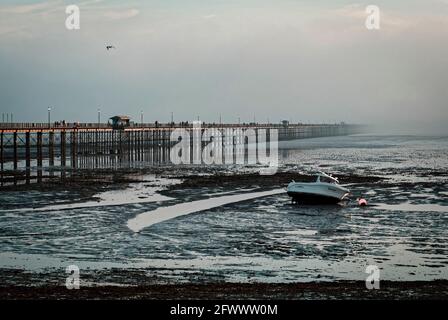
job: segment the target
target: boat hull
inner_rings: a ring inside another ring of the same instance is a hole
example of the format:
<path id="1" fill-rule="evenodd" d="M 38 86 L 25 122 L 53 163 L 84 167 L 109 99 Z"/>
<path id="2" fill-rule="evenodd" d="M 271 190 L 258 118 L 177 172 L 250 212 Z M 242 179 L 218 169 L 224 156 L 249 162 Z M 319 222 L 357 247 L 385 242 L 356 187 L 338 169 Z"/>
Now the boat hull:
<path id="1" fill-rule="evenodd" d="M 297 192 L 287 192 L 288 195 L 292 198 L 298 203 L 305 204 L 335 204 L 339 203 L 342 199 L 325 195 L 315 194 L 311 193 Z"/>
<path id="2" fill-rule="evenodd" d="M 349 192 L 349 190 L 339 185 L 319 182 L 313 183 L 299 183 L 293 182 L 288 185 L 287 192 L 288 195 L 293 198 L 293 200 L 299 203 L 308 204 L 334 204 L 339 202 L 343 200 Z"/>

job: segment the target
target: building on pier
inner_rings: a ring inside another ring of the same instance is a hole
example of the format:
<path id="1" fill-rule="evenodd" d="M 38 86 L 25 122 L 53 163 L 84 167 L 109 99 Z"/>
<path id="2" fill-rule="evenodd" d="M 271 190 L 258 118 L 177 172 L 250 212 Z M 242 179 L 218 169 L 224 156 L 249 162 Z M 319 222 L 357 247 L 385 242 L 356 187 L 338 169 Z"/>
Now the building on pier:
<path id="1" fill-rule="evenodd" d="M 114 116 L 109 119 L 110 120 L 109 124 L 111 125 L 113 129 L 122 129 L 130 126 L 130 118 L 129 116 L 121 115 L 116 115 L 118 116 Z"/>

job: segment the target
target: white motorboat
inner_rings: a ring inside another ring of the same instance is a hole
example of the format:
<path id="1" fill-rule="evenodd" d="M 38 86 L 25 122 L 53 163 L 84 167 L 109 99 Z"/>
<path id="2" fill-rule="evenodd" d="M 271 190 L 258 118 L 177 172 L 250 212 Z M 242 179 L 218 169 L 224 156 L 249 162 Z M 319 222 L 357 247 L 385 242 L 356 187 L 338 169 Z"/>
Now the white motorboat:
<path id="1" fill-rule="evenodd" d="M 316 176 L 316 182 L 297 182 L 293 181 L 288 185 L 287 190 L 288 195 L 296 202 L 302 204 L 335 204 L 345 199 L 349 195 L 350 191 L 347 189 L 339 185 L 338 179 L 323 172 L 319 172 Z"/>

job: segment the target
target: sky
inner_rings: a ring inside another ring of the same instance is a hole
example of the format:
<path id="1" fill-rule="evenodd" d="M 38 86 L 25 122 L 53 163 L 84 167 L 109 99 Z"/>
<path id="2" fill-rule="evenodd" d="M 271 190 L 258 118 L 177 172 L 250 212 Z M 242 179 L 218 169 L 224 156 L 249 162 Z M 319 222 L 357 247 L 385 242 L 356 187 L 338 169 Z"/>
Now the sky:
<path id="1" fill-rule="evenodd" d="M 142 110 L 145 122 L 170 121 L 172 111 L 175 121 L 191 121 L 198 118 L 207 122 L 230 122 L 244 121 L 277 122 L 284 119 L 306 123 L 340 122 L 376 124 L 385 128 L 431 132 L 448 132 L 448 0 L 378 0 L 360 1 L 324 0 L 305 1 L 295 0 L 85 0 L 78 1 L 49 0 L 1 0 L 0 5 L 0 113 L 14 113 L 14 120 L 24 122 L 47 122 L 47 108 L 51 106 L 52 120 L 96 122 L 98 107 L 103 120 L 117 114 L 129 115 L 138 122 Z M 65 7 L 71 4 L 79 5 L 81 15 L 81 30 L 67 30 Z M 374 4 L 380 8 L 381 30 L 368 30 L 365 26 L 366 6 Z M 117 49 L 106 51 L 106 45 L 114 45 Z"/>

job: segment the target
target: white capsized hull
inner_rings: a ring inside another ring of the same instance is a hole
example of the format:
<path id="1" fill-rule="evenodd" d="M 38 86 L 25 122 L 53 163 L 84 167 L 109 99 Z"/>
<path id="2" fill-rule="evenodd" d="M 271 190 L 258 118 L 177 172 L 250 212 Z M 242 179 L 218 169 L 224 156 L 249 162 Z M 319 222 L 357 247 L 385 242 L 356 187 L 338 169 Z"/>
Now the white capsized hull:
<path id="1" fill-rule="evenodd" d="M 332 183 L 318 182 L 307 183 L 295 182 L 291 182 L 287 188 L 287 194 L 291 197 L 296 201 L 300 203 L 337 203 L 344 199 L 349 193 L 349 190 L 337 184 Z"/>

